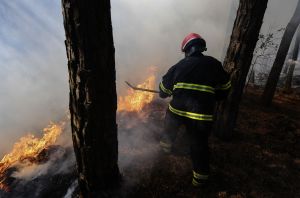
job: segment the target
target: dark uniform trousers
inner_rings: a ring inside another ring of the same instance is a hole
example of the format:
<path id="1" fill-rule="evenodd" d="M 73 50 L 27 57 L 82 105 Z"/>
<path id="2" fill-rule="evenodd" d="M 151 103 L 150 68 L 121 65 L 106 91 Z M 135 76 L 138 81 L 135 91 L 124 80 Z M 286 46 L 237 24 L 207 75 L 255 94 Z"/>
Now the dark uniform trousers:
<path id="1" fill-rule="evenodd" d="M 176 138 L 178 130 L 182 125 L 185 126 L 187 135 L 188 135 L 188 139 L 190 147 L 190 154 L 193 165 L 193 170 L 197 173 L 204 175 L 209 175 L 209 153 L 208 138 L 211 132 L 212 126 L 212 122 L 208 121 L 201 121 L 179 116 L 167 110 L 165 118 L 164 126 L 165 130 L 162 136 L 161 142 L 167 145 L 172 145 Z"/>

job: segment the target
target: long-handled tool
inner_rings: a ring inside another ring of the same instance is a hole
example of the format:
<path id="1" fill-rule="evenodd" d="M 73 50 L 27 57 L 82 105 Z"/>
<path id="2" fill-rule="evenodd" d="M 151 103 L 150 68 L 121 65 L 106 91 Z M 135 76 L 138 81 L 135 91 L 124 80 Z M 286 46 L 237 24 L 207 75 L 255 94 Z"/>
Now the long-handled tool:
<path id="1" fill-rule="evenodd" d="M 142 88 L 136 87 L 130 84 L 129 82 L 125 81 L 125 82 L 128 86 L 134 90 L 141 91 L 150 92 L 155 93 L 159 93 L 159 91 L 158 90 L 154 90 Z"/>

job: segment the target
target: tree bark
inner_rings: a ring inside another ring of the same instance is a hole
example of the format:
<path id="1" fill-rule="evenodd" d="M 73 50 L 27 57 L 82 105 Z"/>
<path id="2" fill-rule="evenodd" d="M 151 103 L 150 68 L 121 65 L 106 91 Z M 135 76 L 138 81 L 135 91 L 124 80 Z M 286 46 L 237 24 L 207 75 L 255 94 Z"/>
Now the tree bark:
<path id="1" fill-rule="evenodd" d="M 298 27 L 298 31 L 297 33 L 294 47 L 292 57 L 291 56 L 292 62 L 290 64 L 287 74 L 285 85 L 285 91 L 289 92 L 291 91 L 293 75 L 295 68 L 296 62 L 298 58 L 299 49 L 300 39 L 300 30 Z"/>
<path id="2" fill-rule="evenodd" d="M 299 0 L 295 11 L 293 16 L 287 26 L 284 34 L 279 47 L 275 60 L 269 75 L 264 91 L 261 98 L 261 101 L 263 105 L 267 106 L 271 105 L 276 89 L 279 78 L 283 67 L 284 63 L 286 57 L 292 40 L 296 30 L 299 25 L 300 21 L 300 2 Z"/>
<path id="3" fill-rule="evenodd" d="M 71 117 L 71 123 L 73 143 L 77 162 L 77 166 L 79 177 L 79 185 L 81 193 L 81 197 L 88 198 L 93 197 L 103 197 L 103 193 L 108 189 L 112 189 L 118 185 L 120 179 L 120 175 L 117 163 L 118 157 L 117 127 L 116 122 L 116 113 L 117 105 L 115 75 L 115 63 L 110 8 L 110 0 L 92 0 L 86 1 L 66 0 L 62 0 L 62 5 L 66 38 L 65 44 L 67 53 L 68 63 L 70 94 L 70 101 L 69 105 Z"/>
<path id="4" fill-rule="evenodd" d="M 235 21 L 230 43 L 224 63 L 224 69 L 228 71 L 231 74 L 232 88 L 228 96 L 227 100 L 218 104 L 214 132 L 219 137 L 225 139 L 229 139 L 232 135 L 233 130 L 235 126 L 238 114 L 239 105 L 245 84 L 246 79 L 249 69 L 250 68 L 254 50 L 257 42 L 265 11 L 267 7 L 268 0 L 240 0 L 240 4 L 237 13 L 237 17 Z"/>

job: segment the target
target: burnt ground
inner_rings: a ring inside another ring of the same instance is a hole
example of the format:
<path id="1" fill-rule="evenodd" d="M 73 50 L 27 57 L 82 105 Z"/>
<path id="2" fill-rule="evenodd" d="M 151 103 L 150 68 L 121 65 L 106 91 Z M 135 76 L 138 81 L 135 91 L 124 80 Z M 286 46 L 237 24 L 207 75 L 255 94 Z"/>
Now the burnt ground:
<path id="1" fill-rule="evenodd" d="M 151 162 L 147 161 L 142 157 L 137 157 L 130 167 L 127 167 L 122 170 L 124 177 L 124 186 L 126 197 L 140 197 L 147 198 L 162 197 L 166 198 L 171 197 L 196 197 L 243 198 L 247 197 L 264 198 L 292 198 L 300 197 L 300 105 L 299 95 L 286 94 L 282 93 L 276 96 L 273 106 L 268 108 L 264 108 L 259 105 L 258 99 L 260 95 L 259 90 L 251 88 L 244 97 L 240 109 L 238 123 L 233 138 L 229 141 L 225 142 L 213 137 L 210 138 L 211 157 L 211 173 L 210 184 L 206 187 L 202 189 L 194 189 L 191 185 L 191 162 L 189 158 L 187 144 L 184 143 L 184 133 L 180 134 L 176 146 L 177 153 L 166 155 L 158 151 L 159 148 L 154 144 L 152 149 L 157 151 L 157 155 Z M 138 177 L 134 182 L 130 181 Z"/>

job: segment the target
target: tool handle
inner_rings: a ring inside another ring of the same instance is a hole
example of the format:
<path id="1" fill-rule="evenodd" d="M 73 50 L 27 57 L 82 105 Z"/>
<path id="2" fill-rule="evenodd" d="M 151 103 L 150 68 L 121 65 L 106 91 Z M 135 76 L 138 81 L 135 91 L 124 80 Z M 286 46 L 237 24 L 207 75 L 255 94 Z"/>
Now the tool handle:
<path id="1" fill-rule="evenodd" d="M 126 80 L 125 82 L 128 86 L 134 90 L 141 91 L 149 92 L 154 93 L 159 93 L 159 91 L 158 90 L 154 90 L 142 88 L 135 87 L 128 82 Z"/>

